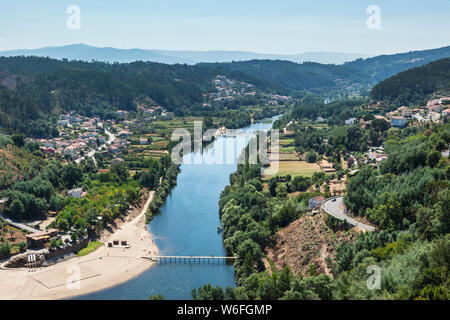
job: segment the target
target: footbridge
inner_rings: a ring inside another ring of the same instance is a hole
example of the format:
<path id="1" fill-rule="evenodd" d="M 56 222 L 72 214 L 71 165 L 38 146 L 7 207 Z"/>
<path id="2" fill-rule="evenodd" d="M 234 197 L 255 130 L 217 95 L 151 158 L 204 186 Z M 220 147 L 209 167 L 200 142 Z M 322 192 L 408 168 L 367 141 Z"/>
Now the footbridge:
<path id="1" fill-rule="evenodd" d="M 207 263 L 205 264 L 213 263 L 218 264 L 223 263 L 223 264 L 227 263 L 231 263 L 235 261 L 236 257 L 220 256 L 215 256 L 210 256 L 143 256 L 142 258 L 150 260 L 157 263 Z"/>

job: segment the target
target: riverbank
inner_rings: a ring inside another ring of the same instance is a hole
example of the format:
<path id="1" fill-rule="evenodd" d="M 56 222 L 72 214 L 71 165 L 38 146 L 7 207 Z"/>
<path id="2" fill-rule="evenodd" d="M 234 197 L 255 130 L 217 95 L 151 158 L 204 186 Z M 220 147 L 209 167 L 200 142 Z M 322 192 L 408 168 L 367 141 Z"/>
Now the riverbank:
<path id="1" fill-rule="evenodd" d="M 127 281 L 137 276 L 151 267 L 155 263 L 140 257 L 148 255 L 158 255 L 158 249 L 151 236 L 146 226 L 145 217 L 148 208 L 154 196 L 153 190 L 149 195 L 140 213 L 135 217 L 121 224 L 111 233 L 107 233 L 102 236 L 102 241 L 106 244 L 115 240 L 127 241 L 129 248 L 116 247 L 110 248 L 104 245 L 92 253 L 82 257 L 76 257 L 46 268 L 11 270 L 0 270 L 0 299 L 6 299 L 10 300 L 17 299 L 21 300 L 40 299 L 63 299 L 99 291 Z"/>
<path id="2" fill-rule="evenodd" d="M 152 221 L 148 226 L 153 238 L 157 244 L 161 255 L 176 256 L 226 256 L 223 244 L 222 234 L 217 232 L 217 227 L 221 225 L 219 214 L 219 203 L 220 194 L 229 183 L 230 174 L 237 170 L 237 158 L 246 144 L 244 135 L 229 137 L 222 135 L 204 149 L 202 158 L 208 160 L 197 165 L 184 156 L 177 179 L 177 183 Z M 76 298 L 94 300 L 148 299 L 151 295 L 162 294 L 166 300 L 191 299 L 192 290 L 209 283 L 213 286 L 230 287 L 236 287 L 233 265 L 225 264 L 169 264 L 159 263 L 141 274 L 136 278 L 114 287 Z M 253 132 L 260 130 L 269 131 L 273 124 L 266 122 L 256 123 L 241 130 Z M 214 159 L 216 155 L 228 155 L 229 163 L 220 164 L 209 160 Z M 273 118 L 271 122 L 277 119 Z"/>

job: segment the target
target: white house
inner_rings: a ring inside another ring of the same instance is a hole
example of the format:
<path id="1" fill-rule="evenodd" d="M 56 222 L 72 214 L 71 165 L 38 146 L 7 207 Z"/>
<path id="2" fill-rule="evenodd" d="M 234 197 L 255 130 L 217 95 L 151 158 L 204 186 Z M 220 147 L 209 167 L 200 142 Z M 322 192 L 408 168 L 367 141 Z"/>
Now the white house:
<path id="1" fill-rule="evenodd" d="M 346 120 L 345 119 L 345 124 L 348 125 L 354 125 L 356 122 L 356 118 L 350 118 Z"/>
<path id="2" fill-rule="evenodd" d="M 76 189 L 72 189 L 68 191 L 68 194 L 70 197 L 78 199 L 82 197 L 83 193 L 83 189 L 81 188 L 74 188 Z"/>

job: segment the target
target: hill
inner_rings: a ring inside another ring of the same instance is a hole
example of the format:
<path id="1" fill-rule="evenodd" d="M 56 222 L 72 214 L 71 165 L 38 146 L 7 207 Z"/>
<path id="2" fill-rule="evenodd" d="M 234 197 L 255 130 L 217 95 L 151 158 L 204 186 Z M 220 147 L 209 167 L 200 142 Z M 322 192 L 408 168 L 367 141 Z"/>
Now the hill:
<path id="1" fill-rule="evenodd" d="M 450 90 L 450 58 L 439 60 L 423 66 L 402 72 L 377 84 L 371 91 L 371 98 L 388 101 L 398 104 L 417 104 L 422 102 L 430 95 L 440 90 Z"/>
<path id="2" fill-rule="evenodd" d="M 103 118 L 110 116 L 115 109 L 134 110 L 136 99 L 143 96 L 151 98 L 154 102 L 175 113 L 192 108 L 200 108 L 204 100 L 204 93 L 212 92 L 216 90 L 212 80 L 220 73 L 228 78 L 253 84 L 259 89 L 281 94 L 289 94 L 294 91 L 311 91 L 323 94 L 334 92 L 346 92 L 346 87 L 361 83 L 366 85 L 369 81 L 366 75 L 343 66 L 308 63 L 299 64 L 285 61 L 257 60 L 219 64 L 173 65 L 150 62 L 117 63 L 91 62 L 61 60 L 39 57 L 21 57 L 0 57 L 0 127 L 6 128 L 8 132 L 20 131 L 35 136 L 51 135 L 51 114 L 57 114 L 58 110 L 77 111 L 89 116 L 98 115 Z"/>
<path id="3" fill-rule="evenodd" d="M 418 67 L 437 60 L 450 57 L 450 46 L 442 47 L 442 48 L 418 51 L 389 55 L 382 55 L 365 59 L 358 59 L 354 61 L 343 64 L 348 67 L 368 74 L 372 79 L 374 84 L 390 77 L 400 72 L 416 67 Z"/>
<path id="4" fill-rule="evenodd" d="M 163 50 L 127 49 L 120 49 L 109 47 L 96 47 L 83 44 L 73 44 L 64 46 L 46 47 L 35 49 L 10 50 L 0 52 L 0 56 L 33 56 L 48 57 L 56 59 L 62 59 L 90 61 L 94 60 L 98 61 L 114 63 L 129 63 L 137 61 L 146 61 L 170 64 L 187 64 L 241 61 L 257 59 L 285 60 L 300 63 L 307 61 L 330 64 L 340 64 L 360 58 L 365 58 L 369 55 L 360 54 L 325 52 L 310 52 L 292 55 L 272 54 L 266 54 L 244 51 L 227 51 L 223 50 L 209 51 L 185 51 Z"/>
<path id="5" fill-rule="evenodd" d="M 304 91 L 306 90 L 319 93 L 335 89 L 341 89 L 350 85 L 359 84 L 366 87 L 370 82 L 370 77 L 363 72 L 358 71 L 345 66 L 329 65 L 307 62 L 300 64 L 287 61 L 275 60 L 252 60 L 250 61 L 209 64 L 202 64 L 200 65 L 209 67 L 220 73 L 237 72 L 244 76 L 249 76 L 262 80 L 267 88 L 275 89 L 287 93 L 295 91 Z"/>
<path id="6" fill-rule="evenodd" d="M 0 191 L 8 188 L 17 181 L 22 180 L 27 174 L 31 174 L 34 169 L 32 168 L 37 164 L 42 164 L 44 160 L 41 158 L 33 154 L 31 149 L 34 147 L 36 152 L 37 147 L 30 143 L 28 149 L 24 148 L 19 148 L 14 145 L 12 140 L 7 136 L 0 134 Z"/>
<path id="7" fill-rule="evenodd" d="M 198 66 L 176 65 L 169 65 L 146 62 L 137 62 L 129 64 L 110 64 L 99 62 L 63 61 L 46 58 L 34 57 L 15 57 L 7 58 L 1 57 L 0 62 L 0 126 L 5 127 L 12 131 L 30 131 L 30 122 L 43 118 L 48 120 L 53 112 L 58 109 L 82 112 L 87 115 L 99 115 L 104 117 L 117 108 L 128 110 L 136 108 L 134 101 L 138 96 L 149 96 L 157 103 L 166 107 L 169 111 L 173 111 L 196 104 L 200 104 L 203 100 L 203 91 L 208 90 L 213 90 L 212 81 L 215 74 L 212 70 Z M 40 120 L 39 124 L 34 123 L 33 130 L 41 126 L 45 127 L 49 125 Z"/>
<path id="8" fill-rule="evenodd" d="M 7 132 L 22 132 L 28 135 L 39 136 L 47 136 L 55 134 L 53 125 L 56 115 L 62 110 L 80 112 L 88 116 L 110 117 L 115 109 L 133 110 L 136 108 L 136 99 L 147 96 L 156 103 L 175 113 L 183 113 L 188 110 L 196 109 L 200 110 L 205 100 L 204 93 L 210 93 L 216 90 L 212 80 L 219 74 L 224 75 L 228 78 L 253 84 L 257 89 L 273 93 L 288 95 L 309 92 L 320 95 L 321 99 L 332 99 L 354 95 L 366 95 L 381 75 L 391 73 L 396 69 L 403 69 L 445 55 L 450 56 L 450 47 L 434 50 L 361 60 L 342 65 L 324 64 L 305 62 L 300 64 L 288 61 L 276 60 L 257 60 L 223 63 L 205 63 L 193 65 L 183 64 L 165 64 L 152 62 L 110 63 L 96 61 L 90 62 L 64 59 L 60 60 L 33 56 L 0 57 L 0 127 Z M 383 91 L 381 85 L 373 91 L 374 96 L 389 96 L 389 90 Z M 413 97 L 406 93 L 406 98 L 402 100 L 418 99 L 420 93 Z M 423 81 L 415 84 L 422 84 L 424 90 L 430 86 Z"/>

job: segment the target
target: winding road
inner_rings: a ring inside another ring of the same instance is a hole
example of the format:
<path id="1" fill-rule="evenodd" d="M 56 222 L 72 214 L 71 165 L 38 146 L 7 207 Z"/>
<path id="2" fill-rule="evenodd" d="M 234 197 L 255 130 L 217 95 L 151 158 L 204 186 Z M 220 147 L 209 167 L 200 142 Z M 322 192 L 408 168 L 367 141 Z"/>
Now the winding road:
<path id="1" fill-rule="evenodd" d="M 108 140 L 105 144 L 101 145 L 95 149 L 92 150 L 88 152 L 86 156 L 76 159 L 75 162 L 78 164 L 83 160 L 87 158 L 92 158 L 96 166 L 97 164 L 95 157 L 94 158 L 95 153 L 101 150 L 103 149 L 101 148 L 106 148 L 106 146 L 112 144 L 115 140 L 115 135 L 111 133 L 108 129 L 105 128 L 105 134 L 109 135 L 108 136 Z M 103 123 L 102 126 L 103 128 Z"/>
<path id="2" fill-rule="evenodd" d="M 360 222 L 349 216 L 341 209 L 343 200 L 343 196 L 337 196 L 324 200 L 322 204 L 322 209 L 328 214 L 342 221 L 346 221 L 346 222 L 359 228 L 364 231 L 373 231 L 376 229 L 373 227 Z"/>

